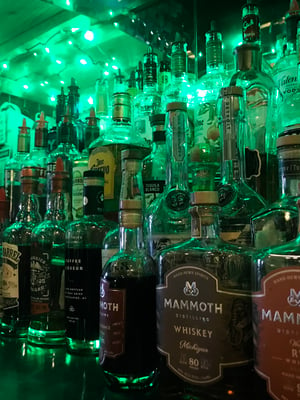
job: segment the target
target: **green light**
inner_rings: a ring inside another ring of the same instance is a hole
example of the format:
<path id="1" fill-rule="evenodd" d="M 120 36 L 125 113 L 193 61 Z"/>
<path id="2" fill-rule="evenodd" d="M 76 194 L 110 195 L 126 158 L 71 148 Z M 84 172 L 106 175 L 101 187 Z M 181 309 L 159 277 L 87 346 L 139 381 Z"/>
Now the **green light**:
<path id="1" fill-rule="evenodd" d="M 62 80 L 59 82 L 62 84 L 66 83 Z"/>
<path id="2" fill-rule="evenodd" d="M 45 81 L 45 84 L 48 84 L 48 81 Z"/>
<path id="3" fill-rule="evenodd" d="M 46 46 L 45 51 L 49 54 L 50 53 L 50 49 L 47 47 Z"/>
<path id="4" fill-rule="evenodd" d="M 70 6 L 71 2 L 70 4 L 70 0 L 66 0 L 66 5 L 69 6 Z"/>
<path id="5" fill-rule="evenodd" d="M 118 70 L 118 67 L 115 65 L 114 65 L 111 67 L 115 70 Z"/>
<path id="6" fill-rule="evenodd" d="M 110 65 L 107 63 L 105 63 L 105 66 L 108 67 Z"/>
<path id="7" fill-rule="evenodd" d="M 9 68 L 8 67 L 8 66 L 5 62 L 3 65 L 4 70 L 5 69 Z"/>
<path id="8" fill-rule="evenodd" d="M 108 76 L 109 74 L 109 72 L 108 71 L 104 71 L 104 75 Z"/>
<path id="9" fill-rule="evenodd" d="M 110 17 L 111 16 L 113 16 L 113 11 L 111 9 L 109 12 Z"/>
<path id="10" fill-rule="evenodd" d="M 58 60 L 56 60 L 57 65 L 58 64 L 62 64 L 62 61 Z"/>
<path id="11" fill-rule="evenodd" d="M 272 48 L 271 51 L 274 55 L 276 52 L 275 48 Z"/>
<path id="12" fill-rule="evenodd" d="M 24 86 L 23 84 L 23 88 L 27 90 L 29 87 L 29 86 L 25 84 Z"/>
<path id="13" fill-rule="evenodd" d="M 44 87 L 44 83 L 39 84 L 43 87 Z"/>
<path id="14" fill-rule="evenodd" d="M 35 56 L 37 56 L 37 53 L 35 52 L 32 54 Z"/>
<path id="15" fill-rule="evenodd" d="M 119 25 L 117 22 L 114 22 L 113 25 L 117 28 Z"/>
<path id="16" fill-rule="evenodd" d="M 86 40 L 90 41 L 94 40 L 94 33 L 91 31 L 89 30 L 85 32 L 84 37 Z"/>
<path id="17" fill-rule="evenodd" d="M 80 63 L 83 65 L 86 65 L 87 63 L 88 62 L 84 59 L 80 59 Z"/>
<path id="18" fill-rule="evenodd" d="M 56 100 L 54 96 L 51 96 L 50 100 L 53 102 Z"/>
<path id="19" fill-rule="evenodd" d="M 91 105 L 93 105 L 94 102 L 92 97 L 90 96 L 88 99 L 88 103 Z"/>
<path id="20" fill-rule="evenodd" d="M 71 30 L 73 33 L 79 30 L 79 28 L 71 28 Z"/>
<path id="21" fill-rule="evenodd" d="M 72 45 L 72 41 L 68 41 L 68 44 L 71 45 Z"/>
<path id="22" fill-rule="evenodd" d="M 201 53 L 200 51 L 198 54 L 199 57 L 202 57 L 203 55 L 202 51 Z"/>

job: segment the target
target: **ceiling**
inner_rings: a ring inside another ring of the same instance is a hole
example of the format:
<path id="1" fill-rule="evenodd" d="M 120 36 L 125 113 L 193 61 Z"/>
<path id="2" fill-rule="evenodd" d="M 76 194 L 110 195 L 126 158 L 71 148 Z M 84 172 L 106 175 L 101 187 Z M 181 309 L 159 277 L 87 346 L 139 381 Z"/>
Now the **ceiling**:
<path id="1" fill-rule="evenodd" d="M 169 54 L 170 45 L 178 32 L 187 42 L 192 54 L 205 53 L 205 34 L 209 29 L 211 20 L 215 19 L 218 29 L 223 33 L 224 47 L 224 59 L 227 64 L 233 64 L 232 50 L 234 41 L 241 35 L 241 10 L 244 0 L 226 2 L 218 0 L 211 2 L 204 0 L 28 0 L 0 1 L 0 6 L 0 92 L 31 100 L 43 105 L 54 106 L 56 97 L 62 86 L 66 88 L 70 84 L 71 78 L 75 78 L 80 88 L 81 100 L 84 110 L 88 98 L 94 96 L 96 80 L 106 76 L 109 80 L 117 73 L 119 67 L 124 77 L 129 77 L 130 72 L 136 69 L 146 50 L 149 43 L 155 48 L 160 58 Z M 271 52 L 271 48 L 275 43 L 276 35 L 283 25 L 277 24 L 288 9 L 289 1 L 259 0 L 258 4 L 262 23 L 271 22 L 270 26 L 262 30 L 263 48 L 265 53 Z M 194 58 L 190 66 L 200 76 L 205 70 L 205 58 L 196 57 L 196 68 Z M 93 41 L 86 40 L 83 35 L 87 31 L 93 31 L 94 37 Z"/>

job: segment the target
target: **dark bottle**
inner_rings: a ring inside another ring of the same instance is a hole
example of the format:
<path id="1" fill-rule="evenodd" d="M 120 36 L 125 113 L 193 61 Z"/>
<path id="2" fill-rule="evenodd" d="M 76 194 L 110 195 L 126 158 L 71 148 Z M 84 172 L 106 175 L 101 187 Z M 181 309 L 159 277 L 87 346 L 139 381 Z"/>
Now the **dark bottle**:
<path id="1" fill-rule="evenodd" d="M 70 198 L 68 192 L 68 187 L 69 175 L 64 169 L 63 159 L 57 157 L 56 167 L 51 177 L 51 191 L 48 208 L 43 222 L 33 229 L 31 241 L 30 270 L 31 279 L 30 286 L 30 293 L 31 315 L 28 331 L 28 340 L 31 344 L 44 346 L 59 345 L 65 344 L 64 298 L 64 277 L 65 255 L 65 231 L 69 221 Z"/>
<path id="2" fill-rule="evenodd" d="M 162 358 L 159 391 L 163 398 L 184 399 L 252 399 L 252 331 L 251 308 L 251 268 L 252 254 L 238 246 L 226 243 L 219 238 L 219 217 L 218 193 L 204 191 L 191 193 L 191 205 L 192 227 L 190 240 L 165 249 L 157 257 L 158 268 L 157 307 L 158 348 Z"/>
<path id="3" fill-rule="evenodd" d="M 66 231 L 66 253 L 65 276 L 65 309 L 67 350 L 72 353 L 93 354 L 98 354 L 99 350 L 99 293 L 100 279 L 102 271 L 102 263 L 101 259 L 102 245 L 103 240 L 108 231 L 117 225 L 111 221 L 106 220 L 103 216 L 103 205 L 104 175 L 102 171 L 94 170 L 89 170 L 84 172 L 83 181 L 83 217 L 77 221 L 70 223 Z"/>
<path id="4" fill-rule="evenodd" d="M 158 371 L 158 354 L 156 348 L 155 288 L 156 284 L 155 264 L 152 258 L 148 256 L 145 248 L 143 236 L 143 193 L 136 191 L 132 191 L 128 183 L 135 181 L 125 169 L 122 180 L 122 186 L 120 203 L 119 224 L 120 245 L 119 250 L 106 264 L 102 274 L 100 286 L 100 346 L 99 361 L 102 367 L 108 386 L 115 391 L 148 390 L 155 385 Z M 141 159 L 136 161 L 141 174 Z"/>
<path id="5" fill-rule="evenodd" d="M 3 233 L 3 273 L 2 284 L 3 306 L 3 315 L 1 323 L 1 333 L 8 336 L 26 336 L 30 317 L 30 267 L 31 239 L 32 231 L 37 224 L 41 221 L 41 217 L 39 213 L 38 196 L 39 171 L 37 169 L 24 167 L 21 171 L 21 197 L 19 211 L 16 217 L 16 222 L 9 226 Z"/>
<path id="6" fill-rule="evenodd" d="M 9 203 L 7 198 L 6 197 L 5 190 L 4 188 L 0 188 L 0 319 L 2 318 L 3 312 L 3 307 L 2 286 L 2 282 L 3 260 L 3 256 L 2 258 L 3 253 L 2 249 L 3 237 L 3 233 L 5 229 L 9 226 Z"/>

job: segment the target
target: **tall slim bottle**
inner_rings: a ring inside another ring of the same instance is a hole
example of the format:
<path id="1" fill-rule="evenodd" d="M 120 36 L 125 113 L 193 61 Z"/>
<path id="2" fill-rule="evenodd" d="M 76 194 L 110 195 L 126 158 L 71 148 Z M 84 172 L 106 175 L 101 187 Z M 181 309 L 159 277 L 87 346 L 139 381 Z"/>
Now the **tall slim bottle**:
<path id="1" fill-rule="evenodd" d="M 158 371 L 158 354 L 156 348 L 155 288 L 156 284 L 156 274 L 154 261 L 147 253 L 143 236 L 143 190 L 142 185 L 134 186 L 136 181 L 141 179 L 141 152 L 135 149 L 123 150 L 124 159 L 129 152 L 139 152 L 134 161 L 129 163 L 132 168 L 123 169 L 120 202 L 119 225 L 119 250 L 105 265 L 102 274 L 100 286 L 100 348 L 99 359 L 108 387 L 114 391 L 146 391 L 151 389 L 156 383 Z"/>
<path id="2" fill-rule="evenodd" d="M 7 198 L 6 197 L 5 190 L 2 186 L 2 188 L 0 188 L 0 322 L 3 315 L 3 299 L 2 292 L 3 260 L 3 233 L 5 229 L 9 226 L 9 203 Z"/>
<path id="3" fill-rule="evenodd" d="M 65 341 L 64 287 L 65 247 L 65 233 L 69 220 L 70 199 L 68 189 L 69 174 L 64 170 L 64 165 L 63 160 L 59 157 L 56 162 L 56 167 L 51 177 L 51 192 L 47 211 L 43 222 L 42 222 L 33 229 L 31 239 L 30 272 L 31 277 L 29 302 L 31 307 L 31 316 L 28 331 L 28 341 L 32 344 L 39 346 L 64 345 Z"/>
<path id="4" fill-rule="evenodd" d="M 19 211 L 16 217 L 16 222 L 7 227 L 3 233 L 3 271 L 2 284 L 3 306 L 3 315 L 1 323 L 1 334 L 8 336 L 21 337 L 27 336 L 27 331 L 30 318 L 30 270 L 31 238 L 34 227 L 41 222 L 41 217 L 39 213 L 38 196 L 39 171 L 37 169 L 24 167 L 21 171 L 21 195 Z"/>
<path id="5" fill-rule="evenodd" d="M 99 295 L 100 279 L 102 271 L 102 246 L 103 240 L 108 231 L 116 226 L 114 222 L 107 220 L 103 217 L 103 207 L 104 175 L 102 171 L 94 170 L 88 170 L 83 173 L 83 194 L 82 198 L 84 215 L 81 219 L 70 223 L 66 231 L 65 300 L 66 342 L 68 352 L 72 353 L 87 354 L 93 354 L 97 355 L 99 351 Z"/>

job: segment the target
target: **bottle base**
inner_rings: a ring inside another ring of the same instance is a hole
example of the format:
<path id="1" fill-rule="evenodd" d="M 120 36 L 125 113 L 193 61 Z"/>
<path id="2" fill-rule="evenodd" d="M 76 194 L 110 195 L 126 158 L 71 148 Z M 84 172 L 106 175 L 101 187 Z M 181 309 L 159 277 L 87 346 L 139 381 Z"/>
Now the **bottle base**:
<path id="1" fill-rule="evenodd" d="M 28 321 L 25 321 L 15 320 L 11 318 L 2 318 L 0 326 L 0 334 L 3 336 L 20 338 L 25 337 L 27 336 L 28 326 Z"/>
<path id="2" fill-rule="evenodd" d="M 27 338 L 28 342 L 32 345 L 43 346 L 63 346 L 66 344 L 65 331 L 66 330 L 54 331 L 50 331 L 34 329 L 30 327 L 28 329 L 28 334 Z"/>
<path id="3" fill-rule="evenodd" d="M 73 354 L 86 355 L 97 356 L 99 352 L 100 345 L 100 341 L 98 340 L 92 340 L 88 341 L 72 339 L 67 337 L 66 340 L 67 352 Z"/>
<path id="4" fill-rule="evenodd" d="M 118 374 L 114 374 L 104 370 L 104 376 L 108 387 L 111 391 L 118 392 L 132 391 L 147 392 L 151 391 L 155 389 L 157 384 L 158 371 L 156 369 L 149 374 L 144 376 L 138 376 L 134 375 L 134 376 Z"/>

